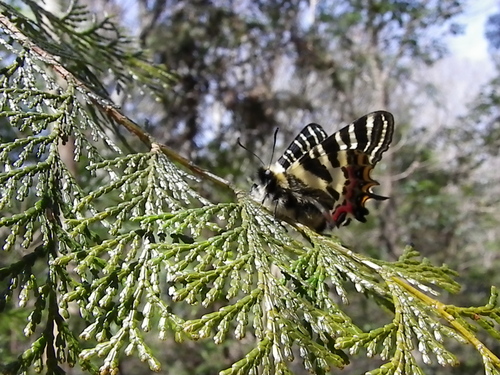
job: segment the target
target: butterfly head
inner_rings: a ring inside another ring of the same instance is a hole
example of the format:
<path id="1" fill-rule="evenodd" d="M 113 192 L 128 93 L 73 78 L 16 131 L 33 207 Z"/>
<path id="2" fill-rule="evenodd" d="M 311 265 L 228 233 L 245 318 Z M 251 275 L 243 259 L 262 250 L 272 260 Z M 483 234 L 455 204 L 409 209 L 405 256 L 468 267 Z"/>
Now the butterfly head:
<path id="1" fill-rule="evenodd" d="M 258 169 L 258 182 L 253 185 L 251 191 L 251 196 L 257 201 L 264 203 L 267 197 L 279 194 L 282 189 L 288 186 L 287 180 L 285 175 L 285 171 L 283 167 L 277 163 L 266 168 L 262 167 Z"/>
<path id="2" fill-rule="evenodd" d="M 258 178 L 262 184 L 277 183 L 282 184 L 286 182 L 285 170 L 278 162 L 266 168 L 262 167 L 258 169 Z"/>

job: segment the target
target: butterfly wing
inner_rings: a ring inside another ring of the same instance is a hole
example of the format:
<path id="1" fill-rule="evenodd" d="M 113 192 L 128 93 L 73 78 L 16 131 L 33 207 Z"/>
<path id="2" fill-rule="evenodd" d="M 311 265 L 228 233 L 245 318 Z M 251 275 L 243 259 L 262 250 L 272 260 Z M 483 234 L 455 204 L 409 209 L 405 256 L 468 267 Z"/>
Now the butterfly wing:
<path id="1" fill-rule="evenodd" d="M 387 149 L 392 140 L 394 121 L 392 114 L 384 111 L 377 111 L 364 116 L 330 136 L 311 147 L 297 157 L 303 145 L 300 141 L 296 145 L 296 149 L 290 150 L 302 133 L 292 143 L 287 151 L 289 158 L 282 157 L 287 162 L 283 164 L 287 173 L 298 179 L 311 188 L 326 192 L 333 198 L 334 205 L 325 209 L 332 215 L 327 220 L 335 226 L 347 225 L 352 217 L 365 223 L 368 211 L 365 207 L 366 201 L 371 198 L 380 200 L 387 199 L 371 192 L 372 187 L 379 184 L 369 176 L 371 171 Z"/>
<path id="2" fill-rule="evenodd" d="M 327 134 L 319 124 L 311 123 L 304 128 L 291 143 L 277 162 L 282 166 L 284 170 L 287 170 L 291 165 L 316 146 L 323 142 L 327 138 Z"/>

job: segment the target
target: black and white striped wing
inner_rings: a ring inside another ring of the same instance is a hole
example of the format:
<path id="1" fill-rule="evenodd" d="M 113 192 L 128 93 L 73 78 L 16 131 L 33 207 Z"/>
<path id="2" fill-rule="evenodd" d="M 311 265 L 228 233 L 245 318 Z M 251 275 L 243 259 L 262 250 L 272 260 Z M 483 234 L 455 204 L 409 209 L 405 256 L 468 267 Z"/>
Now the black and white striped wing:
<path id="1" fill-rule="evenodd" d="M 329 220 L 336 226 L 347 225 L 352 217 L 365 223 L 368 211 L 364 206 L 367 200 L 371 198 L 381 200 L 385 198 L 372 193 L 371 188 L 379 184 L 369 176 L 371 171 L 387 149 L 392 140 L 394 121 L 392 114 L 384 111 L 377 111 L 364 116 L 313 146 L 299 156 L 298 150 L 307 149 L 300 140 L 296 145 L 297 149 L 290 150 L 293 144 L 289 147 L 289 158 L 282 157 L 287 161 L 284 165 L 287 174 L 292 175 L 308 187 L 327 192 L 333 199 L 333 206 L 328 208 L 331 214 Z M 301 137 L 302 133 L 297 137 Z"/>
<path id="2" fill-rule="evenodd" d="M 327 134 L 319 124 L 311 123 L 304 128 L 291 143 L 277 162 L 286 170 L 295 162 L 310 151 L 313 148 L 323 142 L 327 138 Z"/>

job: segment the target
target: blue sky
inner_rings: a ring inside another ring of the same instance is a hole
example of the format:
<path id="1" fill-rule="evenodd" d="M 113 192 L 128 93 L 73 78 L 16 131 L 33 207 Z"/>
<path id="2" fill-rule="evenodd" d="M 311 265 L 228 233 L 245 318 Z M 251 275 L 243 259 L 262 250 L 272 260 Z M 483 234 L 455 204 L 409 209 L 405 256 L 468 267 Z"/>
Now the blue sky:
<path id="1" fill-rule="evenodd" d="M 459 17 L 457 21 L 465 26 L 465 34 L 450 39 L 450 51 L 457 57 L 461 57 L 476 61 L 490 61 L 488 54 L 487 49 L 488 44 L 484 36 L 486 18 L 492 14 L 497 12 L 499 3 L 498 0 L 484 0 L 478 1 L 470 0 L 466 6 L 464 14 Z"/>

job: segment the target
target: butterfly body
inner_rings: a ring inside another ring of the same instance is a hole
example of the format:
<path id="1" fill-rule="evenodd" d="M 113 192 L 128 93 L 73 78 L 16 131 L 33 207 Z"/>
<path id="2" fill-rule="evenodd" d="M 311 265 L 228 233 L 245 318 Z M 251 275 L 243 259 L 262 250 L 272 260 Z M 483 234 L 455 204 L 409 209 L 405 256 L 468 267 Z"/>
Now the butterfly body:
<path id="1" fill-rule="evenodd" d="M 329 137 L 318 124 L 310 124 L 303 129 L 276 163 L 267 168 L 260 168 L 258 172 L 258 183 L 252 187 L 251 196 L 269 209 L 279 218 L 301 223 L 319 231 L 348 224 L 353 217 L 363 223 L 368 212 L 364 205 L 369 198 L 381 200 L 385 198 L 372 193 L 371 188 L 379 184 L 370 177 L 370 172 L 380 159 L 383 152 L 387 150 L 392 139 L 393 127 L 393 117 L 389 112 L 379 111 L 364 116 Z"/>

